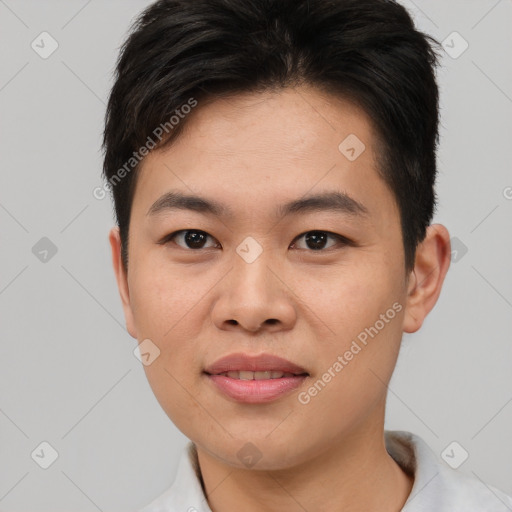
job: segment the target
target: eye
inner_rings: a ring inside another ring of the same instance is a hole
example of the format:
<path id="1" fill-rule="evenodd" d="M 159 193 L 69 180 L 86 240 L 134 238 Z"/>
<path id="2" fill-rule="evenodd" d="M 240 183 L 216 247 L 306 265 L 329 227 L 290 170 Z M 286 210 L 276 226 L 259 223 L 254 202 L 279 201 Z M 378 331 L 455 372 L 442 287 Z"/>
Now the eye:
<path id="1" fill-rule="evenodd" d="M 208 237 L 213 238 L 205 232 L 200 230 L 191 229 L 189 230 L 182 230 L 174 232 L 164 237 L 159 243 L 162 244 L 167 244 L 175 239 L 183 241 L 180 243 L 176 243 L 181 247 L 187 249 L 192 249 L 196 250 L 210 248 L 204 244 Z M 214 245 L 210 247 L 216 247 Z"/>
<path id="2" fill-rule="evenodd" d="M 304 238 L 306 245 L 305 249 L 309 249 L 315 251 L 320 251 L 327 248 L 328 249 L 337 243 L 332 244 L 326 247 L 326 241 L 330 238 L 338 242 L 342 246 L 351 244 L 351 242 L 343 236 L 332 233 L 325 231 L 317 231 L 310 231 L 303 234 L 298 237 L 297 240 Z"/>
<path id="3" fill-rule="evenodd" d="M 215 240 L 212 236 L 201 230 L 193 229 L 176 231 L 164 237 L 159 243 L 163 245 L 172 242 L 185 249 L 199 250 L 204 249 L 219 247 L 218 242 L 209 246 L 205 245 L 208 238 Z M 342 246 L 353 244 L 350 240 L 340 235 L 325 231 L 315 230 L 301 234 L 296 240 L 304 239 L 307 247 L 297 247 L 301 249 L 316 251 L 320 251 L 331 248 L 337 245 L 336 242 Z M 329 238 L 335 241 L 330 246 L 326 244 Z M 296 246 L 295 242 L 290 247 Z M 181 243 L 176 241 L 180 239 Z"/>

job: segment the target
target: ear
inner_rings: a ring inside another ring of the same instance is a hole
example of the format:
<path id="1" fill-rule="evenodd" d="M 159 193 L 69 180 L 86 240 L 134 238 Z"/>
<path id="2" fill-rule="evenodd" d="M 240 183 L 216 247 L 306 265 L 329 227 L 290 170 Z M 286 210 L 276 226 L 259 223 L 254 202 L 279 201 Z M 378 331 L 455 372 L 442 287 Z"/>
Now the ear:
<path id="1" fill-rule="evenodd" d="M 127 272 L 125 271 L 121 256 L 121 241 L 118 225 L 110 230 L 109 238 L 112 254 L 112 261 L 115 274 L 121 299 L 125 318 L 126 326 L 129 333 L 133 338 L 137 339 L 137 333 L 135 326 L 130 300 L 127 276 Z"/>
<path id="2" fill-rule="evenodd" d="M 440 294 L 443 283 L 450 264 L 451 254 L 450 236 L 448 231 L 442 224 L 435 224 L 427 227 L 426 237 L 416 250 L 415 265 L 409 277 L 408 291 L 406 301 L 403 328 L 404 332 L 411 333 L 416 332 L 422 325 L 424 320 L 436 303 Z"/>

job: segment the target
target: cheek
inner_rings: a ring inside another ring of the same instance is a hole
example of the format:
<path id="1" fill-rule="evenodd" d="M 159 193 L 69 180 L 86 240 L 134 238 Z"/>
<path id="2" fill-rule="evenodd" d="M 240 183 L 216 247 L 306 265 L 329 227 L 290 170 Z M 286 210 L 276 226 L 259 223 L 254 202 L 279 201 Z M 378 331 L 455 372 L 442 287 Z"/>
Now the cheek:
<path id="1" fill-rule="evenodd" d="M 391 374 L 395 364 L 402 334 L 403 304 L 403 297 L 397 270 L 389 262 L 383 261 L 372 266 L 366 265 L 359 268 L 343 269 L 324 282 L 322 293 L 311 294 L 309 300 L 310 306 L 328 328 L 327 336 L 323 337 L 317 351 L 319 357 L 316 378 L 329 378 L 328 391 L 322 393 L 326 404 L 331 400 L 348 400 L 346 405 L 354 406 L 349 397 L 355 393 L 361 398 L 363 403 L 379 395 L 383 387 L 378 377 L 386 381 Z M 324 373 L 330 371 L 337 375 L 334 379 Z M 317 276 L 311 278 L 310 285 L 318 281 Z M 323 400 L 319 399 L 317 404 L 320 408 Z"/>
<path id="2" fill-rule="evenodd" d="M 200 375 L 202 360 L 202 353 L 196 342 L 205 336 L 201 333 L 209 323 L 208 304 L 204 296 L 209 287 L 204 281 L 185 277 L 183 273 L 179 275 L 158 269 L 153 271 L 149 265 L 134 277 L 131 298 L 134 308 L 134 319 L 141 340 L 148 338 L 158 347 L 159 355 L 153 364 L 144 367 L 148 379 L 158 400 L 169 401 L 170 396 L 173 400 L 163 408 L 167 411 L 176 409 L 176 405 L 185 407 L 188 398 L 180 384 L 191 390 L 196 384 L 195 380 Z"/>
<path id="3" fill-rule="evenodd" d="M 201 298 L 200 289 L 197 284 L 176 273 L 171 273 L 158 267 L 147 264 L 145 268 L 136 273 L 130 286 L 130 296 L 136 324 L 142 336 L 153 337 L 164 342 L 197 325 L 197 323 L 190 322 L 189 316 L 198 304 Z"/>
<path id="4" fill-rule="evenodd" d="M 362 263 L 357 265 L 334 267 L 327 272 L 322 273 L 318 272 L 305 273 L 297 294 L 300 298 L 324 325 L 328 339 L 331 344 L 338 346 L 345 343 L 370 324 L 372 324 L 379 318 L 379 314 L 385 312 L 394 302 L 394 291 L 385 270 Z"/>
<path id="5" fill-rule="evenodd" d="M 193 424 L 200 418 L 199 424 L 204 425 L 208 424 L 208 419 L 205 415 L 205 411 L 201 407 L 201 400 L 197 400 L 197 381 L 194 373 L 196 369 L 193 365 L 189 365 L 183 354 L 175 353 L 171 359 L 167 353 L 163 353 L 150 366 L 144 366 L 146 377 L 155 397 L 163 410 L 178 429 L 182 431 L 185 435 L 189 435 L 198 426 Z"/>
<path id="6" fill-rule="evenodd" d="M 188 432 L 193 429 L 192 419 L 202 414 L 193 398 L 200 372 L 199 356 L 201 355 L 194 340 L 199 339 L 202 328 L 201 316 L 207 313 L 201 309 L 205 305 L 200 300 L 204 292 L 198 292 L 203 287 L 194 287 L 181 277 L 158 270 L 146 268 L 137 275 L 133 282 L 131 299 L 134 306 L 134 318 L 141 339 L 149 338 L 158 348 L 160 355 L 149 365 L 143 367 L 148 381 L 158 402 L 171 420 L 181 431 Z"/>

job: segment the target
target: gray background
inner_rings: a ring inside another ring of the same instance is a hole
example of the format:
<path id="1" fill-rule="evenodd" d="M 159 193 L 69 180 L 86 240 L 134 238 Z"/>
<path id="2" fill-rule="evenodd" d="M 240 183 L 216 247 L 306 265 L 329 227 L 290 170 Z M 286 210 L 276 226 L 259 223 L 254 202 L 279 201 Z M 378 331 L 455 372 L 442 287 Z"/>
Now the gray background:
<path id="1" fill-rule="evenodd" d="M 0 178 L 1 249 L 0 254 L 0 509 L 4 511 L 134 511 L 160 494 L 173 481 L 178 454 L 186 440 L 161 410 L 147 382 L 140 362 L 132 355 L 136 344 L 126 331 L 111 262 L 107 234 L 114 221 L 110 199 L 95 200 L 92 189 L 102 185 L 100 144 L 105 105 L 118 48 L 134 16 L 150 2 L 144 1 L 42 1 L 0 0 Z M 456 30 L 470 45 L 456 60 L 445 54 L 440 75 L 442 117 L 438 191 L 440 205 L 434 221 L 447 225 L 457 250 L 438 304 L 417 334 L 405 335 L 399 362 L 390 385 L 387 428 L 417 432 L 439 455 L 454 439 L 470 454 L 460 469 L 512 494 L 512 351 L 510 342 L 512 326 L 512 175 L 511 171 L 512 97 L 512 1 L 404 1 L 420 28 L 442 41 Z M 45 471 L 30 456 L 43 440 L 51 443 L 60 457 Z M 30 45 L 42 31 L 48 31 L 60 47 L 45 60 Z M 31 250 L 43 236 L 49 238 L 58 250 L 43 263 Z M 447 39 L 454 51 L 461 49 L 459 40 Z"/>

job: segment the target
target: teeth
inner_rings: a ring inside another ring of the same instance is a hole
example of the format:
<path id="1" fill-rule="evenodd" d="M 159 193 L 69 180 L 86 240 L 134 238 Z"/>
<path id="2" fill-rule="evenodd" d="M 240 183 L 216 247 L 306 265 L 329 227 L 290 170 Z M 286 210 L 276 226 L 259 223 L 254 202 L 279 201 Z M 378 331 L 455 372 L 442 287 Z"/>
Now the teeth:
<path id="1" fill-rule="evenodd" d="M 256 372 L 248 371 L 231 371 L 225 372 L 219 374 L 230 378 L 242 380 L 254 380 L 273 379 L 285 377 L 292 377 L 296 376 L 292 373 L 287 373 L 280 371 L 260 371 Z"/>

